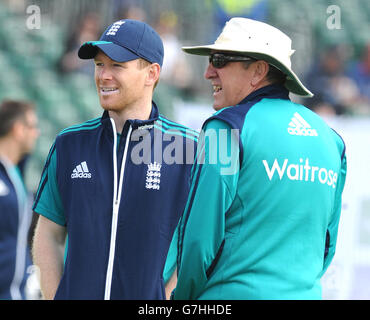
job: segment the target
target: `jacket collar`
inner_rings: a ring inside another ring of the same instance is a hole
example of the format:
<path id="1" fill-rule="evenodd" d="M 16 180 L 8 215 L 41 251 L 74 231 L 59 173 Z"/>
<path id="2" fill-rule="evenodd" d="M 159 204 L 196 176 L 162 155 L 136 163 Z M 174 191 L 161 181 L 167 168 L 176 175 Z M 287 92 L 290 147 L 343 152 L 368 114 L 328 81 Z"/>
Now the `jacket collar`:
<path id="1" fill-rule="evenodd" d="M 136 129 L 141 126 L 153 124 L 159 117 L 159 113 L 158 108 L 154 101 L 152 101 L 152 108 L 151 113 L 149 119 L 145 120 L 133 119 L 128 119 L 125 125 L 126 126 L 128 122 L 132 127 L 134 129 Z M 105 110 L 102 115 L 101 120 L 102 124 L 107 123 L 108 123 L 110 128 L 110 123 L 109 119 L 110 119 L 108 111 Z"/>
<path id="2" fill-rule="evenodd" d="M 288 99 L 289 101 L 289 92 L 284 86 L 274 84 L 276 85 L 269 85 L 261 88 L 251 93 L 238 104 L 245 104 L 249 102 L 253 102 L 258 101 L 264 98 L 281 99 Z"/>

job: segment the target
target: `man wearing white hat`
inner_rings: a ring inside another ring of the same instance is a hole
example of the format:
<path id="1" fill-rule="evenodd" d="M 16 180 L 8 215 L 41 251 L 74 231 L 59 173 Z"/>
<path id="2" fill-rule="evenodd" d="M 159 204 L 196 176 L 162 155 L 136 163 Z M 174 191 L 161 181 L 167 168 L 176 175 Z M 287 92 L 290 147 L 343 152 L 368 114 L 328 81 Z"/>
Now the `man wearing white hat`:
<path id="1" fill-rule="evenodd" d="M 178 229 L 177 286 L 172 295 L 172 299 L 321 299 L 320 279 L 334 256 L 341 206 L 341 198 L 346 176 L 346 164 L 345 145 L 340 136 L 326 125 L 320 117 L 302 105 L 290 101 L 289 92 L 306 97 L 313 96 L 292 70 L 290 58 L 293 52 L 290 38 L 279 30 L 265 23 L 243 18 L 232 18 L 226 25 L 215 43 L 210 45 L 182 48 L 187 53 L 209 56 L 209 63 L 204 76 L 213 86 L 213 107 L 217 112 L 203 123 L 203 139 L 198 145 L 198 157 L 193 169 L 190 195 Z"/>

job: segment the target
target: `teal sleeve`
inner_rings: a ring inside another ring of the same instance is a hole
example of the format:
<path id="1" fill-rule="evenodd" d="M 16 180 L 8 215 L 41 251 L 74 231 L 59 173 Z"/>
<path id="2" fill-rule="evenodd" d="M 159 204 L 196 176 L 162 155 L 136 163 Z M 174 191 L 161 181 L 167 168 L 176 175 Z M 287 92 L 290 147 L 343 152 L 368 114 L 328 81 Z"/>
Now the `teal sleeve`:
<path id="1" fill-rule="evenodd" d="M 34 205 L 33 210 L 38 213 L 58 224 L 64 226 L 66 225 L 65 219 L 64 212 L 60 195 L 57 183 L 56 175 L 57 161 L 57 152 L 54 144 L 51 149 L 48 156 L 43 172 L 38 190 L 36 195 L 36 199 Z"/>
<path id="2" fill-rule="evenodd" d="M 190 193 L 184 213 L 180 223 L 178 267 L 178 280 L 174 293 L 173 299 L 189 300 L 198 299 L 206 285 L 211 265 L 213 266 L 217 255 L 221 249 L 225 236 L 225 215 L 235 197 L 239 171 L 239 135 L 235 135 L 227 124 L 218 120 L 210 120 L 204 130 L 204 135 L 200 137 L 198 145 L 197 159 L 194 165 Z"/>
<path id="3" fill-rule="evenodd" d="M 335 203 L 333 212 L 331 220 L 328 227 L 329 237 L 329 243 L 328 252 L 324 260 L 322 275 L 324 273 L 330 264 L 334 256 L 335 252 L 340 216 L 342 205 L 342 194 L 344 187 L 346 176 L 347 170 L 347 166 L 346 155 L 344 155 L 341 166 L 341 170 L 339 175 L 337 187 L 335 195 Z"/>

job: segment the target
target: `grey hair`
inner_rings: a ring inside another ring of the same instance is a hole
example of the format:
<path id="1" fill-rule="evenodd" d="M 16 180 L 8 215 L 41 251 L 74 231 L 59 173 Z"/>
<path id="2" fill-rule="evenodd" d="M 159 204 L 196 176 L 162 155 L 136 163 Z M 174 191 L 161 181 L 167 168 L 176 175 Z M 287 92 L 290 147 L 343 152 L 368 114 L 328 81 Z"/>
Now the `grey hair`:
<path id="1" fill-rule="evenodd" d="M 267 80 L 272 84 L 279 84 L 284 85 L 284 84 L 286 80 L 286 76 L 284 73 L 274 66 L 270 64 L 269 65 L 269 70 L 266 76 L 266 80 Z M 250 61 L 246 61 L 242 62 L 243 67 L 247 70 L 249 66 L 257 60 L 252 60 Z"/>

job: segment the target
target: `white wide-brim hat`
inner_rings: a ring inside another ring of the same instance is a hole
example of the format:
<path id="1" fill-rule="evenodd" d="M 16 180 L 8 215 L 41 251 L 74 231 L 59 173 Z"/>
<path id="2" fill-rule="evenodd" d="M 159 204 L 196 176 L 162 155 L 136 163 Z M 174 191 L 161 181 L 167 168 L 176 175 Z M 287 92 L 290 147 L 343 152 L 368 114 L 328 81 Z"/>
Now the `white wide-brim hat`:
<path id="1" fill-rule="evenodd" d="M 288 36 L 278 29 L 272 26 L 262 22 L 249 19 L 236 17 L 229 20 L 225 25 L 221 33 L 214 44 L 209 45 L 186 47 L 182 47 L 183 51 L 191 54 L 207 56 L 214 52 L 235 52 L 265 61 L 282 71 L 287 77 L 284 86 L 291 92 L 304 97 L 312 97 L 313 95 L 302 83 L 297 76 L 291 69 L 291 56 L 294 52 L 291 47 L 291 40 Z"/>

